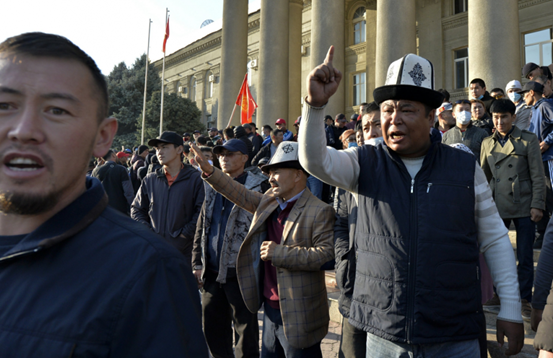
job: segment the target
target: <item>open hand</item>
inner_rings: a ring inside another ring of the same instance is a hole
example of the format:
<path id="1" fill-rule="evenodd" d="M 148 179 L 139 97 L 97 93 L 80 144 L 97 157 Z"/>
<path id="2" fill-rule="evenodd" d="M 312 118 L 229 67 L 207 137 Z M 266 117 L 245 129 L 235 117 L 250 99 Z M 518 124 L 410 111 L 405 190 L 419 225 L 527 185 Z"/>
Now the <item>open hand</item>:
<path id="1" fill-rule="evenodd" d="M 342 78 L 342 73 L 333 67 L 333 61 L 334 47 L 331 46 L 323 63 L 311 71 L 307 78 L 307 101 L 311 106 L 318 107 L 325 105 L 333 94 L 335 93 Z"/>
<path id="2" fill-rule="evenodd" d="M 199 166 L 203 173 L 209 175 L 213 173 L 213 167 L 208 161 L 196 144 L 192 143 L 191 142 L 190 146 L 195 156 L 195 158 L 194 159 Z"/>

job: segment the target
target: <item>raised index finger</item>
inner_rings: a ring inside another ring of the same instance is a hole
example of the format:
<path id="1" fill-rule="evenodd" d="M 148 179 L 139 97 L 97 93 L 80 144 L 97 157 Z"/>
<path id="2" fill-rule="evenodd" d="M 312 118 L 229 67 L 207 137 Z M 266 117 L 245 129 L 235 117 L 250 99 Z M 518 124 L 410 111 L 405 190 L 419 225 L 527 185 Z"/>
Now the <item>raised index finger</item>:
<path id="1" fill-rule="evenodd" d="M 326 57 L 324 61 L 324 64 L 328 65 L 328 64 L 332 65 L 333 58 L 334 52 L 334 46 L 330 46 L 330 47 L 327 53 Z"/>

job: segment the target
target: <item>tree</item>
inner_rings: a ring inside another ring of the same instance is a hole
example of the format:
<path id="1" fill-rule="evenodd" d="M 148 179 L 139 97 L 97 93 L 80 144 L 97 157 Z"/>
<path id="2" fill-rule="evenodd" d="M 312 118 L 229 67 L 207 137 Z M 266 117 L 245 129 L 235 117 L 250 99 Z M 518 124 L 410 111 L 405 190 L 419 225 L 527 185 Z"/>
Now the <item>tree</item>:
<path id="1" fill-rule="evenodd" d="M 118 131 L 113 143 L 114 148 L 127 147 L 134 147 L 140 140 L 140 133 L 137 133 L 141 127 L 141 122 L 137 128 L 136 117 L 141 116 L 143 105 L 146 55 L 144 54 L 136 59 L 132 68 L 128 68 L 124 62 L 122 62 L 115 66 L 107 79 L 110 102 L 109 115 L 117 118 L 119 125 Z M 151 98 L 153 92 L 160 89 L 161 85 L 161 81 L 158 71 L 151 62 L 148 68 L 148 78 L 147 99 Z"/>
<path id="2" fill-rule="evenodd" d="M 196 129 L 204 132 L 205 126 L 200 122 L 201 112 L 197 107 L 195 103 L 174 93 L 168 94 L 164 94 L 164 104 L 163 127 L 163 131 L 173 131 L 181 134 L 185 132 L 191 132 Z M 157 90 L 152 95 L 146 106 L 145 140 L 155 138 L 159 136 L 160 107 L 161 99 L 161 91 Z M 140 130 L 142 122 L 142 115 L 135 119 L 138 129 L 138 134 L 140 137 Z"/>

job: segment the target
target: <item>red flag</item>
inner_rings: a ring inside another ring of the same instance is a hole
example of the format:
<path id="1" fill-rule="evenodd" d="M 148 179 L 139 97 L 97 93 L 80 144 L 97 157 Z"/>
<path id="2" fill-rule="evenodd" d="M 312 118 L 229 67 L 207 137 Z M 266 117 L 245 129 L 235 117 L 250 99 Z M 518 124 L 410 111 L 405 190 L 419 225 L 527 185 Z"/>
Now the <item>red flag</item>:
<path id="1" fill-rule="evenodd" d="M 247 74 L 246 74 L 236 101 L 236 105 L 241 106 L 241 124 L 250 123 L 253 114 L 255 110 L 258 106 L 252 96 L 248 85 Z"/>
<path id="2" fill-rule="evenodd" d="M 165 54 L 166 50 L 166 43 L 169 37 L 169 17 L 168 17 L 166 25 L 165 38 L 164 36 L 163 47 L 163 51 Z"/>

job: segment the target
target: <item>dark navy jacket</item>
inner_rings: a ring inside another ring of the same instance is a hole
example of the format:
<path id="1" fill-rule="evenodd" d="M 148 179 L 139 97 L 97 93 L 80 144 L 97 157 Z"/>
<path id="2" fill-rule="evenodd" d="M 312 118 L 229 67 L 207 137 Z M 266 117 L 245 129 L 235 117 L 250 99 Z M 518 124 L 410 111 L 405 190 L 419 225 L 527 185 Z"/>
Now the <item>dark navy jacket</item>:
<path id="1" fill-rule="evenodd" d="M 384 145 L 359 147 L 360 170 L 358 217 L 356 231 L 357 268 L 352 304 L 350 310 L 350 324 L 388 340 L 413 344 L 435 343 L 465 340 L 477 338 L 482 328 L 481 299 L 478 266 L 477 228 L 475 221 L 475 205 L 474 184 L 475 162 L 474 156 L 440 143 L 439 136 L 433 136 L 432 144 L 416 177 L 412 179 L 401 159 Z"/>
<path id="2" fill-rule="evenodd" d="M 94 178 L 88 178 L 86 192 L 34 231 L 27 235 L 0 259 L 0 357 L 209 357 L 201 329 L 201 313 L 197 285 L 182 255 L 145 226 L 107 206 L 107 198 L 100 182 Z"/>

